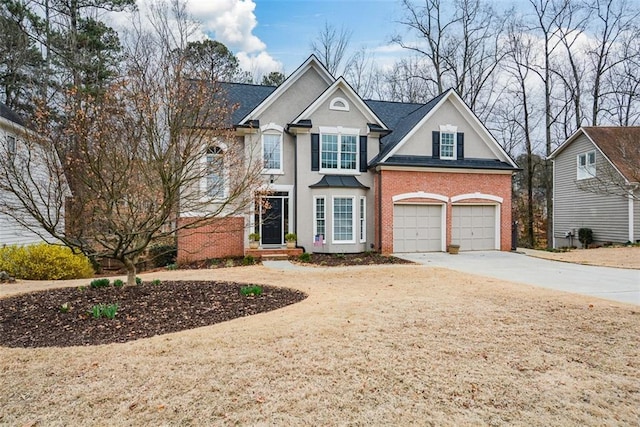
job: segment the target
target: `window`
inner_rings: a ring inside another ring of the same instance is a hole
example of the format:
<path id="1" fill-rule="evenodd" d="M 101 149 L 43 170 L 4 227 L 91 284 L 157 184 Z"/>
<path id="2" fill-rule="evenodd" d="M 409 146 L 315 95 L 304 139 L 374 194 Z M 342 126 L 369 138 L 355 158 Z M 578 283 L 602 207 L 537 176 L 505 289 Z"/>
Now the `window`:
<path id="1" fill-rule="evenodd" d="M 440 137 L 440 159 L 455 159 L 455 137 L 456 137 L 455 133 L 445 132 L 441 132 Z"/>
<path id="2" fill-rule="evenodd" d="M 325 170 L 348 171 L 357 171 L 359 129 L 331 128 L 321 128 L 320 149 L 320 157 L 321 161 L 320 168 Z"/>
<path id="3" fill-rule="evenodd" d="M 577 170 L 577 178 L 578 180 L 591 178 L 596 176 L 596 154 L 594 150 L 589 152 L 578 155 L 577 161 L 578 165 Z"/>
<path id="4" fill-rule="evenodd" d="M 214 198 L 221 198 L 225 197 L 225 177 L 224 152 L 222 148 L 217 146 L 208 147 L 206 158 L 207 175 L 206 178 L 206 191 L 208 195 Z"/>
<path id="5" fill-rule="evenodd" d="M 325 196 L 319 197 L 314 197 L 314 242 L 323 243 L 326 241 L 326 207 Z"/>
<path id="6" fill-rule="evenodd" d="M 270 134 L 262 134 L 263 162 L 263 166 L 266 173 L 282 172 L 282 158 L 283 154 L 282 145 L 282 134 Z"/>
<path id="7" fill-rule="evenodd" d="M 360 197 L 359 215 L 360 235 L 360 242 L 362 243 L 366 241 L 366 198 L 364 197 Z"/>
<path id="8" fill-rule="evenodd" d="M 13 136 L 7 136 L 7 150 L 8 154 L 15 154 L 17 149 L 16 138 Z"/>
<path id="9" fill-rule="evenodd" d="M 354 197 L 335 197 L 333 200 L 333 243 L 355 243 L 354 234 L 355 213 L 354 210 Z"/>

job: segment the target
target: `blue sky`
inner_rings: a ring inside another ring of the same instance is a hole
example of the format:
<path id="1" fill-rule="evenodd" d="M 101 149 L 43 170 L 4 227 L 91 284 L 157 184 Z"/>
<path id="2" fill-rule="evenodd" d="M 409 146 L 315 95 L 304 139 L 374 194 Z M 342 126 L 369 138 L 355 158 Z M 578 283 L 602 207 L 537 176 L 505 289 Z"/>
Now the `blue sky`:
<path id="1" fill-rule="evenodd" d="M 266 44 L 266 51 L 276 60 L 282 64 L 286 73 L 290 73 L 308 57 L 311 52 L 311 42 L 319 33 L 327 22 L 337 28 L 343 27 L 352 30 L 351 47 L 357 49 L 362 46 L 372 49 L 387 45 L 392 35 L 402 27 L 396 23 L 401 17 L 398 0 L 332 0 L 328 1 L 310 0 L 255 0 L 256 6 L 254 11 L 258 24 L 252 32 Z"/>

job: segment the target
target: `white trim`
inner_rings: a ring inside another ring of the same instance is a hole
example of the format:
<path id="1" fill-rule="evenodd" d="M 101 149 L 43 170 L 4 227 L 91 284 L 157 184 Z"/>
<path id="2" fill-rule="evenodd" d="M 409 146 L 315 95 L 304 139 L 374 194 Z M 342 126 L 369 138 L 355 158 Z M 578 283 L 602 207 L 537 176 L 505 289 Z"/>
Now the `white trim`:
<path id="1" fill-rule="evenodd" d="M 206 145 L 204 156 L 201 160 L 203 164 L 204 168 L 208 168 L 208 158 L 210 148 L 219 148 L 222 152 L 222 176 L 223 182 L 222 195 L 214 196 L 210 196 L 208 181 L 209 175 L 207 170 L 205 176 L 200 179 L 200 188 L 202 197 L 204 200 L 208 200 L 212 202 L 223 202 L 228 198 L 229 190 L 229 181 L 230 177 L 226 158 L 228 147 L 224 142 L 214 139 L 211 143 Z"/>
<path id="2" fill-rule="evenodd" d="M 296 82 L 306 71 L 312 67 L 316 68 L 321 78 L 329 85 L 330 85 L 336 80 L 315 56 L 316 55 L 312 55 L 264 100 L 239 121 L 240 125 L 250 118 L 259 116 Z"/>
<path id="3" fill-rule="evenodd" d="M 340 77 L 334 81 L 332 85 L 325 90 L 314 102 L 295 118 L 291 123 L 296 123 L 300 120 L 307 118 L 314 112 L 337 90 L 338 86 L 358 104 L 358 110 L 364 114 L 369 121 L 375 122 L 381 125 L 383 129 L 387 130 L 386 125 L 382 121 L 368 106 L 350 86 L 344 79 L 343 77 Z"/>
<path id="4" fill-rule="evenodd" d="M 317 227 L 317 199 L 324 199 L 323 207 L 324 219 L 324 227 L 325 229 L 323 235 L 323 239 L 322 244 L 326 244 L 327 236 L 327 198 L 325 195 L 313 196 L 313 205 L 312 209 L 313 213 L 313 240 L 315 244 L 315 236 L 319 234 Z"/>
<path id="5" fill-rule="evenodd" d="M 330 101 L 329 110 L 344 111 L 350 111 L 350 106 L 347 100 L 341 97 L 335 97 Z M 343 105 L 338 105 L 341 104 Z"/>
<path id="6" fill-rule="evenodd" d="M 556 191 L 552 191 L 552 225 L 551 223 L 552 231 L 552 247 L 557 249 L 556 232 L 556 206 L 555 197 Z M 553 188 L 555 188 L 556 182 L 556 163 L 555 159 L 552 159 L 552 180 Z"/>
<path id="7" fill-rule="evenodd" d="M 282 221 L 287 220 L 288 226 L 285 231 L 283 226 L 284 234 L 292 233 L 295 228 L 293 213 L 293 207 L 294 203 L 293 198 L 293 185 L 268 184 L 260 186 L 258 190 L 254 192 L 253 199 L 255 200 L 258 195 L 262 198 L 277 197 L 286 197 L 284 196 L 276 196 L 268 194 L 258 194 L 260 191 L 279 192 L 287 193 L 287 211 L 288 215 L 286 219 L 283 214 Z M 262 245 L 262 236 L 261 229 L 256 230 L 255 217 L 255 209 L 252 207 L 249 220 L 250 224 L 249 230 L 253 230 L 261 235 L 260 241 L 260 245 Z M 262 206 L 260 206 L 260 211 L 258 214 L 262 219 Z M 284 239 L 281 244 L 281 246 L 285 244 Z"/>
<path id="8" fill-rule="evenodd" d="M 475 124 L 478 132 L 482 139 L 487 139 L 492 144 L 487 144 L 488 148 L 493 152 L 502 154 L 509 164 L 515 168 L 519 168 L 516 164 L 506 152 L 485 126 L 470 109 L 466 104 L 453 89 L 450 89 L 440 100 L 411 130 L 404 138 L 395 145 L 392 150 L 383 157 L 380 161 L 382 163 L 392 156 L 426 123 L 444 103 L 452 97 L 463 107 L 461 108 L 457 107 L 452 101 L 452 103 L 461 113 L 465 113 L 471 119 L 466 121 L 473 126 Z M 482 138 L 483 133 L 486 138 Z"/>
<path id="9" fill-rule="evenodd" d="M 501 247 L 501 205 L 496 205 L 495 208 L 496 209 L 495 216 L 496 220 L 495 221 L 495 236 L 494 234 L 495 242 L 495 249 L 500 251 Z"/>
<path id="10" fill-rule="evenodd" d="M 359 238 L 360 243 L 366 243 L 367 235 L 367 229 L 366 222 L 367 224 L 366 205 L 366 196 L 360 196 L 359 199 L 358 209 L 359 209 L 358 223 L 360 234 L 360 240 Z"/>
<path id="11" fill-rule="evenodd" d="M 272 130 L 276 131 L 280 133 L 284 133 L 284 127 L 272 122 L 269 123 L 260 127 L 260 131 L 262 132 L 266 132 L 267 131 Z"/>
<path id="12" fill-rule="evenodd" d="M 457 160 L 457 140 L 458 138 L 457 127 L 452 125 L 440 125 L 439 136 L 439 151 L 438 155 L 440 159 L 447 160 Z M 453 143 L 451 156 L 443 156 L 442 151 L 443 145 L 443 141 L 442 139 L 444 134 L 448 135 L 452 135 L 452 141 Z"/>
<path id="13" fill-rule="evenodd" d="M 331 224 L 332 228 L 331 232 L 332 238 L 331 240 L 332 244 L 356 244 L 356 233 L 357 229 L 356 224 L 356 204 L 355 202 L 356 196 L 332 196 L 331 214 L 332 218 Z M 352 240 L 335 240 L 335 201 L 337 199 L 351 199 L 352 203 Z"/>
<path id="14" fill-rule="evenodd" d="M 477 193 L 471 193 L 463 194 L 451 197 L 451 202 L 454 203 L 462 200 L 473 199 L 484 199 L 493 201 L 502 204 L 504 199 L 498 196 L 476 192 Z"/>
<path id="15" fill-rule="evenodd" d="M 449 202 L 449 198 L 446 196 L 434 193 L 428 193 L 421 191 L 417 191 L 419 192 L 405 193 L 393 196 L 392 200 L 394 203 L 402 200 L 414 198 L 425 198 L 439 200 L 445 203 Z"/>
<path id="16" fill-rule="evenodd" d="M 635 219 L 634 216 L 634 190 L 632 187 L 627 195 L 628 199 L 628 239 L 631 243 L 635 243 L 634 228 Z"/>

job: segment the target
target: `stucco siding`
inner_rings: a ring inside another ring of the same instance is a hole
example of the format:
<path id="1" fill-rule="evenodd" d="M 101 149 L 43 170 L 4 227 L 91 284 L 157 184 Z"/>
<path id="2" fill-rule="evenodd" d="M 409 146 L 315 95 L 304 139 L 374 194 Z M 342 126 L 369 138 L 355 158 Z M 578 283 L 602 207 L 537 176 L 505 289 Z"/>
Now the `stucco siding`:
<path id="1" fill-rule="evenodd" d="M 457 127 L 457 132 L 464 132 L 464 154 L 466 158 L 471 158 L 492 159 L 496 157 L 487 144 L 481 137 L 478 131 L 474 129 L 464 116 L 451 100 L 447 99 L 429 118 L 398 150 L 395 154 L 402 155 L 411 155 L 432 156 L 432 131 L 439 131 L 441 125 L 453 125 Z"/>
<path id="2" fill-rule="evenodd" d="M 610 194 L 604 189 L 598 192 L 586 190 L 596 188 L 595 181 L 577 179 L 577 155 L 596 150 L 596 175 L 607 167 L 608 162 L 585 135 L 580 135 L 557 156 L 554 161 L 554 238 L 556 247 L 568 246 L 571 242 L 564 236 L 567 232 L 576 230 L 573 245 L 579 245 L 577 234 L 578 229 L 583 227 L 592 228 L 595 242 L 626 242 L 628 238 L 628 198 L 614 194 Z M 616 193 L 612 188 L 610 193 Z"/>

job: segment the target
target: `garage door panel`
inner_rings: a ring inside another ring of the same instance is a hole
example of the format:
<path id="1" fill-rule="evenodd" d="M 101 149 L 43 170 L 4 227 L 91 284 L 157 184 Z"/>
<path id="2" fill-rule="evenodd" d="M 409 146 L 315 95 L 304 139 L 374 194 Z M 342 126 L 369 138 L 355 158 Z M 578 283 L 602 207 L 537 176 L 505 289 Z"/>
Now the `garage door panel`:
<path id="1" fill-rule="evenodd" d="M 491 250 L 496 248 L 495 237 L 496 205 L 458 205 L 452 207 L 452 242 L 460 245 L 460 250 Z"/>
<path id="2" fill-rule="evenodd" d="M 393 230 L 394 240 L 394 252 L 415 252 L 440 251 L 442 247 L 442 207 L 438 205 L 403 205 L 399 204 L 394 206 L 394 226 Z"/>

